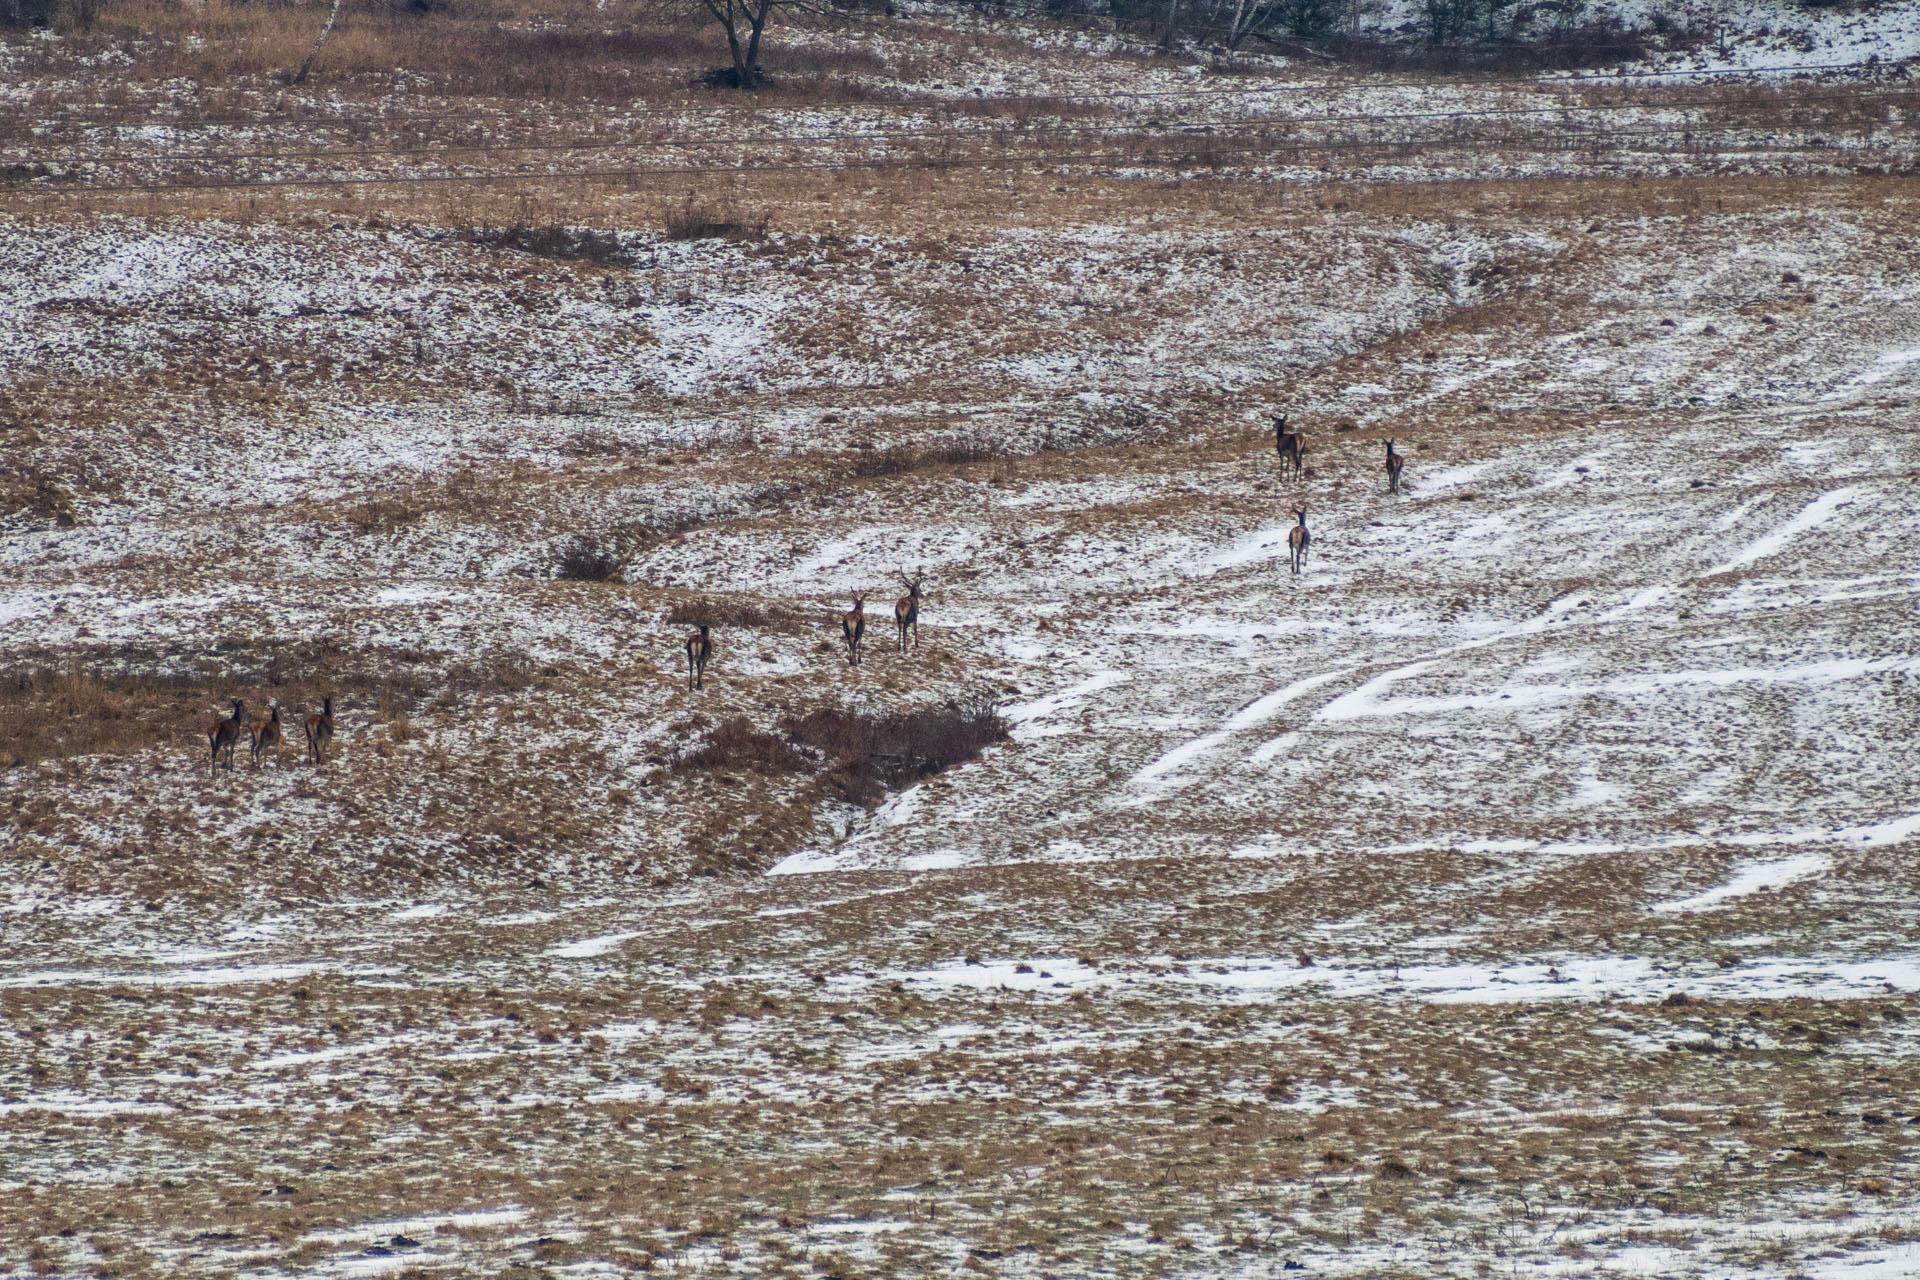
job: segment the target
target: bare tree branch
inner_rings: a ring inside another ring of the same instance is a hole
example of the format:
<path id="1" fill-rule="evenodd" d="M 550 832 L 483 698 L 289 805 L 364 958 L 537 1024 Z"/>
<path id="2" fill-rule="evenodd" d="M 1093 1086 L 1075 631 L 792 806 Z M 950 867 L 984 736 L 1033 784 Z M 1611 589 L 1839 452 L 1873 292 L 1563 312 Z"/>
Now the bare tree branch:
<path id="1" fill-rule="evenodd" d="M 316 61 L 324 44 L 335 24 L 340 7 L 341 0 L 333 0 L 328 16 L 315 45 L 292 82 L 296 85 L 303 84 Z"/>

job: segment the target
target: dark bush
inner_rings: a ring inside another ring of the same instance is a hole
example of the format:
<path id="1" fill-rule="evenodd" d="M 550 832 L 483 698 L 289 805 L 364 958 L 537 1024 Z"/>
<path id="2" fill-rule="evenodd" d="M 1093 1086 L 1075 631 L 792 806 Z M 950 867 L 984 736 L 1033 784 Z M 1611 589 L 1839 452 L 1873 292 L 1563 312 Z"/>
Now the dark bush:
<path id="1" fill-rule="evenodd" d="M 703 600 L 682 602 L 673 606 L 665 617 L 668 625 L 727 627 L 758 629 L 794 630 L 803 625 L 799 616 L 786 609 L 765 606 L 752 602 Z"/>
<path id="2" fill-rule="evenodd" d="M 1311 40 L 1321 39 L 1334 32 L 1340 19 L 1342 7 L 1338 0 L 1276 0 L 1272 10 L 1272 20 L 1279 29 L 1298 39 Z"/>
<path id="3" fill-rule="evenodd" d="M 907 473 L 937 465 L 961 465 L 993 460 L 1003 454 L 981 437 L 973 437 L 925 447 L 897 446 L 886 449 L 863 452 L 856 457 L 850 474 L 859 477 L 874 477 Z"/>
<path id="4" fill-rule="evenodd" d="M 698 77 L 697 83 L 709 88 L 746 89 L 760 89 L 768 87 L 768 78 L 761 67 L 757 65 L 748 69 L 745 76 L 746 83 L 742 85 L 742 76 L 734 67 L 728 66 L 711 69 Z"/>
<path id="5" fill-rule="evenodd" d="M 567 260 L 583 260 L 610 266 L 628 266 L 632 259 L 614 234 L 587 229 L 553 225 L 538 227 L 518 223 L 499 228 L 462 229 L 458 234 L 459 240 L 498 249 L 511 249 L 539 256 Z"/>
<path id="6" fill-rule="evenodd" d="M 830 783 L 847 801 L 871 805 L 885 789 L 896 789 L 979 756 L 989 744 L 1006 739 L 1009 729 L 990 696 L 976 695 L 938 707 L 879 716 L 831 708 L 819 708 L 801 717 L 788 719 L 783 726 L 790 740 L 819 752 L 828 767 Z"/>
<path id="7" fill-rule="evenodd" d="M 50 24 L 58 8 L 59 0 L 0 0 L 0 27 L 43 27 Z"/>
<path id="8" fill-rule="evenodd" d="M 678 771 L 734 768 L 769 774 L 801 771 L 807 767 L 804 758 L 786 741 L 775 735 L 755 728 L 743 717 L 736 717 L 722 723 L 698 746 L 678 756 L 672 766 Z"/>
<path id="9" fill-rule="evenodd" d="M 617 546 L 592 537 L 576 536 L 561 547 L 555 574 L 558 578 L 578 581 L 603 582 L 616 578 L 624 569 L 624 558 Z"/>
<path id="10" fill-rule="evenodd" d="M 679 209 L 668 214 L 663 224 L 663 233 L 668 240 L 687 241 L 707 239 L 748 240 L 765 239 L 769 220 L 765 213 L 749 213 L 729 207 L 699 203 L 690 195 Z"/>

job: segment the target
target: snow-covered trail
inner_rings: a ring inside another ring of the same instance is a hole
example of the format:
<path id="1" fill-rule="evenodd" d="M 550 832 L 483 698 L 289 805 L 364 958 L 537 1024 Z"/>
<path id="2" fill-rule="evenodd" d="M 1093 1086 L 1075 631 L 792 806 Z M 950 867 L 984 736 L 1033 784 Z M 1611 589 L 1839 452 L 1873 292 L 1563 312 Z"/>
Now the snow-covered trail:
<path id="1" fill-rule="evenodd" d="M 1520 441 L 1465 464 L 1410 473 L 1410 498 L 1319 501 L 1315 565 L 1299 579 L 1285 572 L 1281 525 L 1189 553 L 1190 575 L 1153 554 L 1150 533 L 1133 559 L 1135 582 L 1104 582 L 1105 612 L 1048 639 L 1038 679 L 1059 689 L 1016 710 L 1016 736 L 1057 767 L 992 760 L 964 771 L 940 800 L 806 861 L 811 870 L 932 864 L 1129 857 L 1286 844 L 1303 810 L 1351 815 L 1319 840 L 1353 848 L 1402 847 L 1392 829 L 1419 814 L 1429 847 L 1492 842 L 1619 849 L 1664 847 L 1672 823 L 1693 827 L 1692 843 L 1774 840 L 1796 814 L 1825 813 L 1836 830 L 1902 821 L 1914 781 L 1905 765 L 1864 773 L 1832 742 L 1824 787 L 1783 789 L 1751 771 L 1798 719 L 1883 722 L 1899 689 L 1920 674 L 1920 646 L 1900 622 L 1920 593 L 1920 575 L 1884 574 L 1884 553 L 1914 522 L 1894 487 L 1854 472 L 1861 456 L 1915 451 L 1865 429 L 1828 431 L 1817 454 L 1788 430 L 1770 448 L 1786 466 L 1755 465 L 1745 435 L 1701 425 L 1679 434 L 1652 430 L 1619 442 L 1636 464 L 1617 476 L 1555 484 L 1573 455 L 1555 439 Z M 1019 818 L 988 830 L 976 822 L 988 789 Z M 1320 463 L 1367 475 L 1372 453 L 1358 447 Z M 1007 671 L 1018 674 L 1034 647 L 1009 643 Z M 1499 795 L 1498 813 L 1462 794 Z M 1822 464 L 1849 482 L 1821 484 Z M 1705 489 L 1677 477 L 1711 476 Z"/>

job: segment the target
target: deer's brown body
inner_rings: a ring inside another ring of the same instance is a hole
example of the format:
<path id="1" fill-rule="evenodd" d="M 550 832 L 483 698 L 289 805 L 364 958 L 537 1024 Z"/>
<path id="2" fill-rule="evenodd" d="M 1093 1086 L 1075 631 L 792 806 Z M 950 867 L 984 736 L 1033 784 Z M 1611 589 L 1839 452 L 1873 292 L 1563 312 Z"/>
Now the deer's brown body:
<path id="1" fill-rule="evenodd" d="M 710 637 L 710 624 L 700 624 L 697 633 L 688 636 L 685 641 L 685 650 L 689 666 L 689 690 L 703 689 L 704 668 L 711 656 L 713 647 Z"/>
<path id="2" fill-rule="evenodd" d="M 1288 534 L 1292 572 L 1298 574 L 1305 565 L 1311 537 L 1306 525 L 1306 508 L 1295 508 L 1297 523 Z"/>
<path id="3" fill-rule="evenodd" d="M 864 593 L 856 593 L 853 597 L 853 608 L 842 615 L 842 623 L 843 635 L 847 645 L 850 665 L 859 665 L 859 648 L 864 636 L 865 625 L 864 612 Z"/>
<path id="4" fill-rule="evenodd" d="M 316 765 L 324 762 L 326 750 L 330 745 L 334 732 L 334 714 L 330 696 L 323 699 L 323 708 L 320 713 L 305 717 L 304 725 L 309 760 Z"/>
<path id="5" fill-rule="evenodd" d="M 1304 461 L 1304 451 L 1299 432 L 1287 430 L 1288 415 L 1274 415 L 1276 451 L 1279 457 L 1282 478 L 1300 478 L 1303 473 Z"/>
<path id="6" fill-rule="evenodd" d="M 917 651 L 918 643 L 917 622 L 924 570 L 922 566 L 918 576 L 910 579 L 900 570 L 901 580 L 908 590 L 908 595 L 900 598 L 894 606 L 894 613 L 899 636 L 899 650 L 904 653 L 907 648 L 907 636 L 910 628 L 913 635 L 913 646 Z"/>
<path id="7" fill-rule="evenodd" d="M 1399 494 L 1402 470 L 1404 463 L 1403 457 L 1395 452 L 1395 442 L 1391 438 L 1386 441 L 1386 469 L 1390 493 Z"/>
<path id="8" fill-rule="evenodd" d="M 276 757 L 283 738 L 279 707 L 275 704 L 266 718 L 254 720 L 250 723 L 251 739 L 251 755 L 253 767 L 258 768 L 265 753 L 272 750 Z"/>
<path id="9" fill-rule="evenodd" d="M 210 741 L 211 751 L 210 773 L 217 771 L 224 751 L 227 769 L 232 772 L 234 751 L 241 733 L 247 726 L 244 704 L 241 700 L 233 700 L 231 717 L 211 722 L 206 731 Z"/>

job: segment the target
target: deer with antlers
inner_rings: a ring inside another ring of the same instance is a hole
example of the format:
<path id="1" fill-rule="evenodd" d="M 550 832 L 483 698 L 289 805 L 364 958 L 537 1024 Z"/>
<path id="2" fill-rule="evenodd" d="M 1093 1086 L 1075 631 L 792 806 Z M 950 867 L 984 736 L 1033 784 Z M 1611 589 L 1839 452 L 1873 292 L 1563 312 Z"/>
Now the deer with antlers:
<path id="1" fill-rule="evenodd" d="M 283 739 L 279 708 L 277 704 L 271 707 L 269 717 L 252 720 L 250 726 L 252 766 L 257 769 L 264 754 L 272 749 L 278 761 L 278 749 Z"/>
<path id="2" fill-rule="evenodd" d="M 1386 441 L 1386 461 L 1385 466 L 1389 484 L 1390 493 L 1399 494 L 1404 458 L 1395 452 L 1395 441 L 1389 437 Z"/>
<path id="3" fill-rule="evenodd" d="M 900 598 L 893 607 L 899 636 L 899 650 L 904 653 L 907 648 L 907 635 L 910 628 L 913 634 L 913 647 L 917 651 L 918 643 L 917 621 L 921 596 L 921 583 L 924 577 L 923 565 L 916 576 L 909 579 L 902 568 L 897 571 L 909 594 Z"/>
<path id="4" fill-rule="evenodd" d="M 1304 507 L 1294 508 L 1298 523 L 1288 532 L 1288 541 L 1293 574 L 1298 574 L 1305 564 L 1310 543 L 1311 537 L 1306 525 L 1306 511 Z"/>
<path id="5" fill-rule="evenodd" d="M 859 647 L 863 639 L 865 627 L 864 609 L 865 593 L 854 593 L 852 597 L 853 601 L 853 608 L 843 614 L 841 619 L 843 634 L 848 648 L 850 665 L 859 665 Z"/>
<path id="6" fill-rule="evenodd" d="M 323 699 L 322 712 L 305 717 L 304 727 L 310 761 L 317 765 L 324 762 L 326 748 L 330 745 L 334 732 L 334 715 L 331 696 Z"/>
<path id="7" fill-rule="evenodd" d="M 1288 415 L 1272 415 L 1275 428 L 1276 451 L 1279 457 L 1282 477 L 1286 478 L 1290 473 L 1297 480 L 1303 474 L 1304 452 L 1299 431 L 1287 430 Z"/>
<path id="8" fill-rule="evenodd" d="M 229 718 L 216 720 L 210 723 L 206 731 L 210 741 L 211 751 L 210 773 L 217 773 L 222 753 L 226 755 L 226 768 L 232 772 L 234 751 L 241 732 L 247 725 L 244 703 L 237 699 L 231 702 L 232 712 Z"/>
<path id="9" fill-rule="evenodd" d="M 704 670 L 714 649 L 710 637 L 710 623 L 699 623 L 697 634 L 691 634 L 686 637 L 684 646 L 689 666 L 689 690 L 695 690 L 704 688 Z"/>

